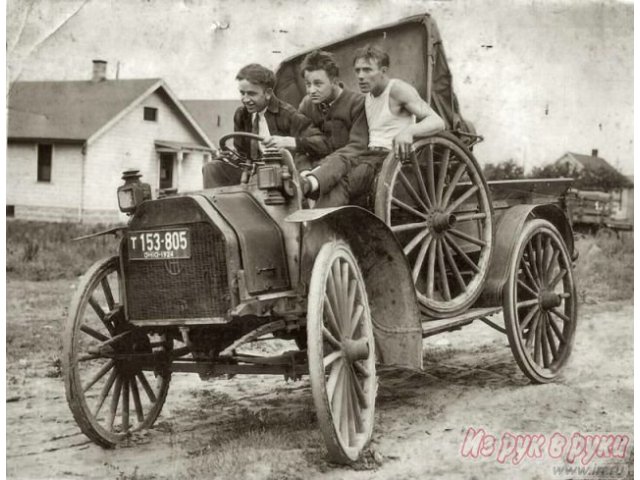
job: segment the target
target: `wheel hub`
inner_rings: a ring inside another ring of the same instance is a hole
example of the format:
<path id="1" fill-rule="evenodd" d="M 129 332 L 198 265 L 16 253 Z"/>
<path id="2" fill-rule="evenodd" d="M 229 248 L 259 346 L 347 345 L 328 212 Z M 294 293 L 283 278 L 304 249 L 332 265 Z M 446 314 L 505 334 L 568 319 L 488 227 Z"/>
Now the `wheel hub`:
<path id="1" fill-rule="evenodd" d="M 434 230 L 439 233 L 443 232 L 453 227 L 457 220 L 455 215 L 442 212 L 437 212 L 433 214 L 431 221 L 431 225 Z"/>
<path id="2" fill-rule="evenodd" d="M 540 304 L 542 309 L 547 310 L 560 306 L 562 301 L 560 295 L 552 291 L 545 290 L 541 292 L 539 298 Z"/>
<path id="3" fill-rule="evenodd" d="M 357 340 L 345 339 L 342 342 L 342 347 L 346 358 L 351 362 L 367 359 L 369 356 L 369 346 L 366 338 L 361 338 Z"/>

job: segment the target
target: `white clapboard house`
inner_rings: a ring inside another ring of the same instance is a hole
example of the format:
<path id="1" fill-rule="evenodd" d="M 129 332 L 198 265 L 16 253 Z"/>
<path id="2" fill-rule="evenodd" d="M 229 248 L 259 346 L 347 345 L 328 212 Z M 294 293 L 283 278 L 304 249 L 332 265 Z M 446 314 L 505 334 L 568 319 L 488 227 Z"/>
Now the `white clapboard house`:
<path id="1" fill-rule="evenodd" d="M 139 169 L 143 181 L 151 184 L 154 199 L 162 189 L 176 189 L 180 192 L 202 189 L 202 164 L 210 159 L 215 147 L 204 131 L 161 79 L 109 80 L 105 78 L 106 62 L 94 61 L 93 79 L 89 81 L 50 81 L 16 82 L 10 85 L 8 104 L 7 189 L 6 197 L 8 217 L 37 220 L 114 223 L 127 218 L 118 209 L 116 190 L 122 183 L 121 172 L 129 168 Z"/>

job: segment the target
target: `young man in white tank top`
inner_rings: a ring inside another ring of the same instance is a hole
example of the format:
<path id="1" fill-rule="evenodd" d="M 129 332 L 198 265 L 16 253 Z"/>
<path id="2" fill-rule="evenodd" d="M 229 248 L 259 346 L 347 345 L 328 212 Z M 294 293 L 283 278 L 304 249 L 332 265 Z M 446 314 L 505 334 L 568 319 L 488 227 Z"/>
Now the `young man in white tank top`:
<path id="1" fill-rule="evenodd" d="M 411 152 L 414 138 L 429 136 L 445 129 L 445 125 L 443 121 L 420 96 L 416 89 L 404 80 L 388 78 L 389 58 L 387 53 L 377 47 L 368 45 L 356 51 L 354 58 L 354 68 L 360 90 L 366 94 L 365 109 L 369 131 L 369 150 L 360 160 L 359 165 L 352 170 L 349 180 L 353 199 L 368 193 L 373 179 L 384 158 L 393 150 L 400 159 L 408 159 Z"/>

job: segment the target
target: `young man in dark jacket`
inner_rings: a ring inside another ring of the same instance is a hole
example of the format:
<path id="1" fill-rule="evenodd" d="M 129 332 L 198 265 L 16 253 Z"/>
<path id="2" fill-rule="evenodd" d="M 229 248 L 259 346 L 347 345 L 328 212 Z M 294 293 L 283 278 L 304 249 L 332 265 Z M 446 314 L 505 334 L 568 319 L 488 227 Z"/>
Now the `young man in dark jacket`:
<path id="1" fill-rule="evenodd" d="M 310 198 L 317 198 L 316 208 L 341 206 L 349 203 L 349 189 L 348 174 L 357 161 L 360 155 L 367 150 L 368 132 L 364 106 L 364 95 L 343 88 L 338 80 L 339 70 L 332 53 L 316 50 L 305 57 L 301 65 L 301 74 L 304 78 L 307 94 L 303 99 L 298 110 L 311 120 L 314 126 L 321 130 L 326 138 L 331 153 L 323 156 L 311 155 L 307 158 L 308 162 L 297 162 L 303 177 L 303 188 Z"/>
<path id="2" fill-rule="evenodd" d="M 272 71 L 258 64 L 249 64 L 241 69 L 236 77 L 243 105 L 237 109 L 234 115 L 234 131 L 258 134 L 265 139 L 260 145 L 258 141 L 239 137 L 234 139 L 234 145 L 239 154 L 254 160 L 258 159 L 260 150 L 267 148 L 285 148 L 295 151 L 295 155 L 303 164 L 305 155 L 315 157 L 325 155 L 329 152 L 328 142 L 322 133 L 312 125 L 310 120 L 289 104 L 278 99 L 273 92 L 276 77 Z M 203 178 L 204 188 L 210 188 L 238 184 L 241 176 L 241 168 L 236 168 L 221 160 L 215 160 L 203 166 Z"/>

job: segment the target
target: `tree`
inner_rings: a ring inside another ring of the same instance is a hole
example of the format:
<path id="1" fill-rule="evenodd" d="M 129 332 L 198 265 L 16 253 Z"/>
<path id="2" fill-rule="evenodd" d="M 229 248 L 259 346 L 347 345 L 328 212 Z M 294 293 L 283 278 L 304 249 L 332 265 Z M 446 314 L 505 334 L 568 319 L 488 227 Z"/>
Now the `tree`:
<path id="1" fill-rule="evenodd" d="M 524 177 L 524 172 L 522 167 L 517 164 L 513 159 L 510 159 L 496 164 L 490 163 L 486 164 L 483 170 L 484 175 L 486 180 L 500 180 L 519 179 Z"/>
<path id="2" fill-rule="evenodd" d="M 579 171 L 567 163 L 559 165 L 555 164 L 549 164 L 542 167 L 535 167 L 528 176 L 531 178 L 560 178 L 558 177 L 574 178 L 573 187 L 582 190 L 594 190 L 607 192 L 614 190 L 631 186 L 629 181 L 621 174 L 613 169 L 601 168 L 596 170 L 584 168 Z"/>

